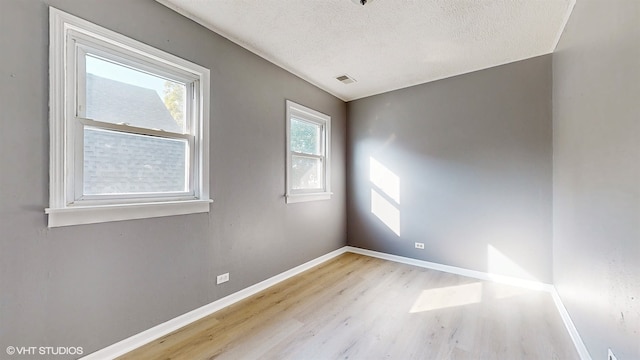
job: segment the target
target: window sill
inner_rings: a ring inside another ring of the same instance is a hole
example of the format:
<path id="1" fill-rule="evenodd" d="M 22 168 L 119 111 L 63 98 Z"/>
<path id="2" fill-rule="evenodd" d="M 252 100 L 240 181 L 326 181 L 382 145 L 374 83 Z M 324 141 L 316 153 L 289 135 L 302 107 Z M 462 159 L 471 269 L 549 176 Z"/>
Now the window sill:
<path id="1" fill-rule="evenodd" d="M 45 209 L 45 213 L 49 215 L 48 222 L 48 228 L 56 227 L 118 221 L 159 217 L 209 212 L 209 204 L 214 200 L 190 200 L 186 201 L 158 202 L 150 203 L 107 205 L 93 206 L 82 206 L 62 208 L 49 208 Z"/>
<path id="2" fill-rule="evenodd" d="M 289 194 L 285 196 L 286 200 L 286 203 L 293 203 L 313 201 L 324 200 L 330 200 L 331 196 L 334 193 L 328 192 L 324 192 L 320 193 L 296 194 Z"/>

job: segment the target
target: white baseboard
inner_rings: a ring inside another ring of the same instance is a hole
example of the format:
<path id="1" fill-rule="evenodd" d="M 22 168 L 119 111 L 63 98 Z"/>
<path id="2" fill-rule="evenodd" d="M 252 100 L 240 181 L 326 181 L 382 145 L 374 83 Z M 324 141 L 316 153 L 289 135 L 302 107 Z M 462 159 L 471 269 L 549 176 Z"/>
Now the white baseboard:
<path id="1" fill-rule="evenodd" d="M 555 287 L 551 290 L 551 295 L 567 330 L 581 359 L 584 360 L 592 360 L 592 359 L 574 324 L 571 319 L 569 314 L 561 300 L 561 299 Z"/>
<path id="2" fill-rule="evenodd" d="M 349 246 L 345 246 L 315 259 L 244 289 L 184 314 L 84 357 L 83 360 L 91 360 L 114 359 L 189 324 L 257 293 L 344 253 L 350 252 L 400 263 L 456 274 L 468 277 L 516 286 L 550 293 L 567 330 L 581 359 L 586 360 L 592 360 L 554 286 L 550 284 L 472 270 L 420 260 Z"/>
<path id="3" fill-rule="evenodd" d="M 95 360 L 114 359 L 185 326 L 246 298 L 307 270 L 342 254 L 347 251 L 347 247 L 343 247 L 284 272 L 232 294 L 160 324 L 86 356 L 81 359 L 86 360 Z"/>
<path id="4" fill-rule="evenodd" d="M 555 286 L 550 284 L 501 275 L 494 274 L 446 265 L 373 251 L 365 249 L 348 246 L 346 251 L 382 259 L 416 266 L 460 275 L 477 279 L 486 280 L 529 289 L 549 292 L 552 297 L 558 311 L 578 353 L 582 360 L 592 360 L 590 355 L 557 292 Z"/>
<path id="5" fill-rule="evenodd" d="M 456 274 L 468 277 L 516 286 L 533 290 L 550 291 L 553 289 L 553 285 L 540 282 L 527 280 L 519 278 L 484 272 L 436 263 L 410 258 L 359 248 L 348 246 L 346 251 L 368 256 L 396 262 L 435 270 L 445 272 Z"/>

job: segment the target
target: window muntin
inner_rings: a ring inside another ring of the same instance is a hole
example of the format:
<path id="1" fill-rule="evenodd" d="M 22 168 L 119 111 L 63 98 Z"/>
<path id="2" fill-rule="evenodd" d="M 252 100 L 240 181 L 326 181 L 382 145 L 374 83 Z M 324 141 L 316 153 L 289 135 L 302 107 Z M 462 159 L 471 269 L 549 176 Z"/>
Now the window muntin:
<path id="1" fill-rule="evenodd" d="M 51 137 L 50 206 L 47 210 L 50 227 L 203 212 L 209 212 L 208 185 L 208 142 L 209 70 L 205 68 L 50 7 L 50 127 Z"/>
<path id="2" fill-rule="evenodd" d="M 294 202 L 325 199 L 330 199 L 329 173 L 330 169 L 329 163 L 330 125 L 330 117 L 326 115 L 287 100 L 287 202 Z"/>
<path id="3" fill-rule="evenodd" d="M 291 172 L 291 186 L 294 191 L 324 191 L 324 166 L 325 162 L 323 138 L 324 134 L 324 124 L 315 122 L 307 121 L 295 117 L 291 117 L 290 122 Z"/>
<path id="4" fill-rule="evenodd" d="M 127 203 L 139 201 L 194 198 L 194 165 L 192 161 L 195 134 L 189 131 L 195 128 L 195 112 L 189 111 L 198 105 L 193 92 L 198 80 L 196 76 L 186 78 L 183 72 L 171 73 L 172 69 L 165 65 L 157 64 L 142 57 L 138 59 L 122 50 L 110 50 L 109 45 L 98 39 L 87 39 L 85 35 L 70 32 L 69 37 L 74 56 L 68 58 L 68 69 L 75 69 L 73 75 L 75 87 L 67 88 L 67 96 L 75 99 L 75 114 L 69 114 L 78 141 L 74 141 L 74 186 L 69 185 L 67 204 L 73 206 L 88 201 L 95 203 L 100 200 L 112 202 L 118 199 Z M 102 142 L 93 143 L 94 139 Z"/>

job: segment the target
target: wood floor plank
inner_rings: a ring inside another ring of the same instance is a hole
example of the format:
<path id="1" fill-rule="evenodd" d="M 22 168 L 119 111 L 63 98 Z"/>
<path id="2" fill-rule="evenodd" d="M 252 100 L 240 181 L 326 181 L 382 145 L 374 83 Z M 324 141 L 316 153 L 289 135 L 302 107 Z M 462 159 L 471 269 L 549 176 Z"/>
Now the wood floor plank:
<path id="1" fill-rule="evenodd" d="M 347 253 L 298 275 L 124 355 L 120 359 L 380 359 L 577 359 L 578 355 L 548 293 L 518 288 L 359 255 Z"/>

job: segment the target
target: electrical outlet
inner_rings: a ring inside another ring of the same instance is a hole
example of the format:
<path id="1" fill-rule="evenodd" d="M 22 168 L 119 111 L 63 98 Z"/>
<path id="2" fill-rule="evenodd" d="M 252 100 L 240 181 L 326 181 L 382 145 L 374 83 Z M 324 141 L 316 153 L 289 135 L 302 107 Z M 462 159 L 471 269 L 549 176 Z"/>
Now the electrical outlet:
<path id="1" fill-rule="evenodd" d="M 611 349 L 609 347 L 608 351 L 608 355 L 607 360 L 617 360 L 617 358 L 613 353 Z"/>
<path id="2" fill-rule="evenodd" d="M 415 248 L 418 249 L 424 249 L 425 247 L 424 248 L 424 243 L 422 243 L 416 242 L 415 244 Z"/>
<path id="3" fill-rule="evenodd" d="M 225 282 L 229 281 L 229 273 L 224 273 L 226 274 L 218 275 L 217 278 L 217 284 L 221 284 Z"/>

